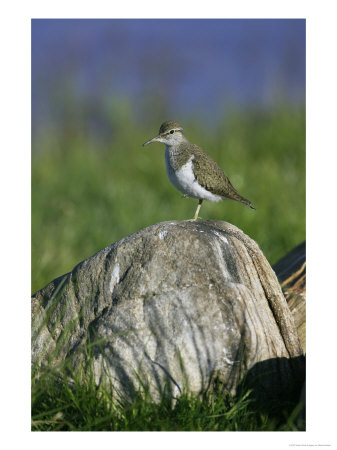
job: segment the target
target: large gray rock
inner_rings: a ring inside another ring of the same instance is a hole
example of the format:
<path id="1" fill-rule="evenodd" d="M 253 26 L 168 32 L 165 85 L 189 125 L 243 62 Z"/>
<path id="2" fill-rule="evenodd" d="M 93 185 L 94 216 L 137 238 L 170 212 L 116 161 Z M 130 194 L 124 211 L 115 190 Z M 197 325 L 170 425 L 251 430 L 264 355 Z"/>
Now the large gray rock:
<path id="1" fill-rule="evenodd" d="M 275 274 L 256 243 L 236 227 L 226 222 L 213 221 L 183 222 L 172 221 L 157 224 L 119 241 L 77 265 L 71 272 L 53 281 L 32 297 L 32 363 L 39 366 L 56 365 L 69 358 L 74 368 L 88 370 L 85 348 L 91 345 L 94 375 L 97 383 L 112 384 L 115 394 L 131 398 L 142 382 L 147 385 L 155 399 L 165 390 L 173 395 L 178 395 L 184 387 L 195 393 L 203 392 L 210 387 L 215 377 L 220 378 L 231 392 L 235 393 L 244 372 L 252 372 L 266 395 L 293 390 L 301 370 L 301 349 L 295 325 Z"/>

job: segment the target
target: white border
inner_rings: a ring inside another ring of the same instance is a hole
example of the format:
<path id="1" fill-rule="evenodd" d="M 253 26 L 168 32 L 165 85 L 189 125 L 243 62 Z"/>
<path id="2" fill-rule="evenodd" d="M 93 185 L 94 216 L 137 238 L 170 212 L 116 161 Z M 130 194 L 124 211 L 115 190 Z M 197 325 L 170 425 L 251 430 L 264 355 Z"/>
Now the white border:
<path id="1" fill-rule="evenodd" d="M 293 0 L 278 2 L 252 0 L 194 2 L 171 1 L 167 2 L 150 2 L 74 1 L 57 0 L 57 2 L 35 1 L 9 2 L 1 8 L 1 102 L 2 144 L 1 159 L 2 239 L 5 249 L 3 269 L 2 318 L 1 422 L 1 447 L 5 449 L 46 449 L 75 448 L 88 449 L 105 447 L 140 448 L 170 448 L 174 445 L 179 448 L 218 446 L 225 449 L 286 449 L 292 444 L 311 446 L 329 444 L 336 449 L 336 358 L 335 354 L 336 332 L 336 289 L 334 285 L 336 278 L 336 156 L 337 48 L 336 1 L 325 0 L 317 2 Z M 105 433 L 30 433 L 30 385 L 29 381 L 30 361 L 30 324 L 28 319 L 30 312 L 30 46 L 30 18 L 134 18 L 305 18 L 307 22 L 307 200 L 308 282 L 307 350 L 308 354 L 308 415 L 307 432 L 297 433 Z"/>

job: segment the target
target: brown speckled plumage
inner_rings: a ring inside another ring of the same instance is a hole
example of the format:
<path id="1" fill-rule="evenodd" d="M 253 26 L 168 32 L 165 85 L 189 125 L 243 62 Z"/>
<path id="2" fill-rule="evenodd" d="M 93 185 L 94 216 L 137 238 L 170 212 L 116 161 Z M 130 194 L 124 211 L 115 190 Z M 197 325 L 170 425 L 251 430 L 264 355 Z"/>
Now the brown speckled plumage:
<path id="1" fill-rule="evenodd" d="M 215 161 L 210 158 L 201 148 L 194 144 L 192 144 L 194 157 L 193 162 L 193 168 L 196 179 L 198 183 L 212 193 L 228 199 L 231 199 L 242 203 L 254 209 L 250 201 L 240 195 L 232 185 L 228 177 L 218 165 Z"/>

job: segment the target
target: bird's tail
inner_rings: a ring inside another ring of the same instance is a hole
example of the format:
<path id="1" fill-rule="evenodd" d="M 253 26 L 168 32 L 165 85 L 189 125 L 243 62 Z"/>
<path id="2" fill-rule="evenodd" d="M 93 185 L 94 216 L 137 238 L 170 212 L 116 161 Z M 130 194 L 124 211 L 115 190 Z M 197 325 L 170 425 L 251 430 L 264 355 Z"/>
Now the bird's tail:
<path id="1" fill-rule="evenodd" d="M 250 207 L 251 209 L 256 210 L 256 209 L 249 200 L 241 196 L 233 186 L 227 178 L 228 182 L 230 188 L 228 193 L 227 191 L 226 194 L 225 198 L 229 198 L 233 200 L 237 201 L 245 205 Z"/>
<path id="2" fill-rule="evenodd" d="M 247 206 L 249 206 L 251 209 L 256 210 L 256 209 L 252 204 L 252 203 L 248 201 Z"/>
<path id="3" fill-rule="evenodd" d="M 256 209 L 249 200 L 241 196 L 240 194 L 236 193 L 235 198 L 233 195 L 232 199 L 237 201 L 240 202 L 254 210 L 256 210 Z"/>

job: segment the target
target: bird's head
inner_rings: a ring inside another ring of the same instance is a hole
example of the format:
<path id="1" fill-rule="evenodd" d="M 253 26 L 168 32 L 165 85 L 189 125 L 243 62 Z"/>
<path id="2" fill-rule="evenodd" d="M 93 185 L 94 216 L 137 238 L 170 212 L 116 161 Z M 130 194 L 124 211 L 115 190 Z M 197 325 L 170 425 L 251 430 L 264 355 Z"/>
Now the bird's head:
<path id="1" fill-rule="evenodd" d="M 160 142 L 165 144 L 169 146 L 179 145 L 178 144 L 185 140 L 184 134 L 183 133 L 183 129 L 180 124 L 174 121 L 165 121 L 160 127 L 158 136 L 155 137 L 144 143 L 143 146 L 147 145 L 154 142 Z"/>

